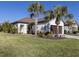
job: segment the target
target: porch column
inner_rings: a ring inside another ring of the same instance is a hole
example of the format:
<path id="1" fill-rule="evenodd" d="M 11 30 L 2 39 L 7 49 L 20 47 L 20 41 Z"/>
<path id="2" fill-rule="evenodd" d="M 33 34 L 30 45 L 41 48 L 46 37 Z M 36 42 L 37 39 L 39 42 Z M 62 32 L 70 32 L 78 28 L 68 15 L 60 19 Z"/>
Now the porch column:
<path id="1" fill-rule="evenodd" d="M 62 35 L 64 35 L 64 26 L 62 26 Z"/>
<path id="2" fill-rule="evenodd" d="M 28 28 L 28 24 L 24 24 L 24 33 L 27 34 Z"/>

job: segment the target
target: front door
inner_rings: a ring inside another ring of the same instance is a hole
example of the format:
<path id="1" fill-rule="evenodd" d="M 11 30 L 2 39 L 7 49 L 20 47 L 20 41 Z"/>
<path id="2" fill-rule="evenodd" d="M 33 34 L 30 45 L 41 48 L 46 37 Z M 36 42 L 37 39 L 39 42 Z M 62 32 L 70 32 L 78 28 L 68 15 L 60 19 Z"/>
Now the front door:
<path id="1" fill-rule="evenodd" d="M 55 25 L 51 25 L 51 28 L 50 28 L 53 33 L 53 34 L 57 34 L 57 26 Z M 59 26 L 59 34 L 62 34 L 62 26 Z"/>

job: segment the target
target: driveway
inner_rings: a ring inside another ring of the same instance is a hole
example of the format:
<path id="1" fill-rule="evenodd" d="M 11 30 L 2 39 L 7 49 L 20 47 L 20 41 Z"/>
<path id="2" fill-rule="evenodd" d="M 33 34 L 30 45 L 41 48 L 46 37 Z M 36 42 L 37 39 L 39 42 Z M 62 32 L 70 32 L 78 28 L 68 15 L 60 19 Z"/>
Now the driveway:
<path id="1" fill-rule="evenodd" d="M 65 37 L 68 38 L 75 39 L 79 39 L 79 36 L 71 35 L 65 34 Z"/>

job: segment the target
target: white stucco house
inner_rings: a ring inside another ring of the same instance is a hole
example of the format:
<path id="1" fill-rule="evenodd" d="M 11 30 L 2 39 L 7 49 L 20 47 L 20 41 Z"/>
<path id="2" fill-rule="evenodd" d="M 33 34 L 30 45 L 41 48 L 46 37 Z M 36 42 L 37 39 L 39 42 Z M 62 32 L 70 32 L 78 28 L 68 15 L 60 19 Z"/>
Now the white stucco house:
<path id="1" fill-rule="evenodd" d="M 45 22 L 45 20 L 39 21 L 38 20 L 37 31 L 38 31 L 51 32 L 53 32 L 53 34 L 57 34 L 57 27 L 55 23 L 55 19 L 56 21 L 55 17 L 54 19 L 49 20 L 51 21 Z M 59 26 L 59 35 L 64 35 L 64 23 L 61 19 Z"/>
<path id="2" fill-rule="evenodd" d="M 55 23 L 55 19 L 56 21 L 55 17 L 54 19 L 49 20 L 51 21 L 46 22 L 45 20 L 41 20 L 39 19 L 37 27 L 37 31 L 41 31 L 48 32 L 52 31 L 54 35 L 55 34 L 57 33 L 57 27 Z M 31 30 L 28 29 L 28 25 L 35 22 L 34 21 L 34 20 L 29 18 L 25 18 L 20 20 L 13 22 L 15 23 L 12 23 L 16 25 L 18 29 L 18 33 L 22 33 L 26 34 L 29 33 L 27 32 Z M 62 21 L 60 21 L 59 28 L 59 33 L 60 35 L 64 35 L 64 22 Z M 34 30 L 35 26 L 35 25 L 33 25 L 32 28 L 33 32 L 35 29 Z"/>

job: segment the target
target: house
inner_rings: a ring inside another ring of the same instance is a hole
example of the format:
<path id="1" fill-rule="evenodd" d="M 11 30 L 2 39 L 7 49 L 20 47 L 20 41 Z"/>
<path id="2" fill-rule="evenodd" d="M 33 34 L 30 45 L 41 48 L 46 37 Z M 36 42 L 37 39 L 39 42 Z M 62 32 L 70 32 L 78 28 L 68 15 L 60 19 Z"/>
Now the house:
<path id="1" fill-rule="evenodd" d="M 69 28 L 68 24 L 64 23 L 64 31 L 65 29 L 67 33 L 70 32 L 68 33 L 73 33 L 74 31 L 78 31 L 78 25 L 76 21 L 74 19 L 74 22 L 72 26 L 70 27 Z"/>
<path id="2" fill-rule="evenodd" d="M 51 21 L 41 20 L 40 22 L 40 19 L 39 19 L 37 27 L 37 31 L 50 32 L 54 33 L 52 34 L 57 34 L 57 27 L 55 23 L 55 19 L 56 21 L 55 17 L 54 19 L 49 20 Z M 64 35 L 64 23 L 61 19 L 59 26 L 59 35 Z M 33 25 L 33 27 L 34 27 L 34 26 Z"/>
<path id="3" fill-rule="evenodd" d="M 53 34 L 56 34 L 57 32 L 57 25 L 56 27 L 55 20 L 57 19 L 53 18 L 55 19 L 51 19 L 50 21 L 46 21 L 45 19 L 40 19 L 38 20 L 37 31 L 51 32 L 52 30 Z M 29 18 L 25 18 L 14 22 L 13 24 L 15 24 L 18 28 L 18 33 L 25 33 L 26 34 L 29 30 L 30 32 L 29 28 L 28 30 L 29 24 L 34 23 L 34 20 Z M 64 25 L 63 21 L 60 21 L 59 28 L 59 33 L 60 35 L 64 35 Z M 34 32 L 35 28 L 35 25 L 32 25 L 32 29 Z"/>
<path id="4" fill-rule="evenodd" d="M 28 25 L 34 22 L 34 20 L 30 18 L 25 18 L 18 20 L 12 23 L 16 26 L 17 26 L 18 30 L 18 34 L 19 33 L 27 34 L 29 30 L 30 31 L 31 30 L 27 28 L 30 26 Z"/>

